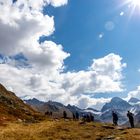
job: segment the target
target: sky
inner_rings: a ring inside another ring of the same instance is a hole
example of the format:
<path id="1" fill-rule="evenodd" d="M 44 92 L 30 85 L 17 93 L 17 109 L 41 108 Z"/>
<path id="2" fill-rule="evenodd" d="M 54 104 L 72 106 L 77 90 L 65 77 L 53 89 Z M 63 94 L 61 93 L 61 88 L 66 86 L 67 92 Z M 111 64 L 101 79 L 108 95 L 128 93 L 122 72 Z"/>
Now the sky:
<path id="1" fill-rule="evenodd" d="M 41 0 L 0 0 L 0 73 L 1 71 L 0 82 L 10 90 L 16 93 L 16 95 L 24 99 L 35 98 L 45 101 L 51 100 L 60 102 L 66 105 L 69 104 L 76 105 L 82 108 L 93 107 L 99 110 L 105 103 L 110 101 L 112 97 L 120 97 L 128 101 L 132 97 L 140 98 L 140 38 L 139 40 L 140 32 L 140 0 L 97 0 Z"/>

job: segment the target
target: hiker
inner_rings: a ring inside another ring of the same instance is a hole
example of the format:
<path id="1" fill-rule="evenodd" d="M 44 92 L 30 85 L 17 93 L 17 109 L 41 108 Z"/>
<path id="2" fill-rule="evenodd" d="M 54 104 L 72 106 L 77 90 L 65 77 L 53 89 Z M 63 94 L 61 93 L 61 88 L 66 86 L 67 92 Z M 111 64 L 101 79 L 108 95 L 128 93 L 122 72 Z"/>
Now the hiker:
<path id="1" fill-rule="evenodd" d="M 79 120 L 79 114 L 80 113 L 76 112 L 76 120 Z"/>
<path id="2" fill-rule="evenodd" d="M 48 110 L 46 113 L 45 111 L 45 115 L 49 115 L 49 114 Z"/>
<path id="3" fill-rule="evenodd" d="M 132 113 L 129 111 L 128 110 L 127 117 L 129 118 L 129 122 L 131 126 L 131 128 L 134 128 L 134 119 L 133 115 L 134 117 L 133 113 Z"/>
<path id="4" fill-rule="evenodd" d="M 52 111 L 51 110 L 49 114 L 50 114 L 51 117 L 52 115 Z"/>
<path id="5" fill-rule="evenodd" d="M 66 111 L 63 111 L 63 118 L 66 119 L 67 118 L 67 114 Z"/>
<path id="6" fill-rule="evenodd" d="M 90 121 L 94 122 L 94 115 L 93 117 L 92 113 L 90 113 Z"/>
<path id="7" fill-rule="evenodd" d="M 83 122 L 86 122 L 86 113 L 85 115 L 83 112 L 82 117 Z"/>
<path id="8" fill-rule="evenodd" d="M 89 122 L 90 122 L 90 117 L 88 113 L 86 116 L 86 121 Z"/>
<path id="9" fill-rule="evenodd" d="M 75 113 L 73 113 L 73 120 L 77 119 L 76 118 Z"/>
<path id="10" fill-rule="evenodd" d="M 112 111 L 113 123 L 116 127 L 118 124 L 118 115 L 113 111 Z"/>

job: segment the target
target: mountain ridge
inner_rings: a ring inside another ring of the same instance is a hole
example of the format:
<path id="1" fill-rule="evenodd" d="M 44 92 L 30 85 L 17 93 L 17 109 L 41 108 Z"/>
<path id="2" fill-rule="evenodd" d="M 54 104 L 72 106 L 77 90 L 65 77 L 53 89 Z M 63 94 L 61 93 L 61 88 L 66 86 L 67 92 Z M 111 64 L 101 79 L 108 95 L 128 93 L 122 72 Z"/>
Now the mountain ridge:
<path id="1" fill-rule="evenodd" d="M 49 111 L 56 112 L 60 113 L 59 112 L 60 108 L 64 107 L 63 108 L 63 109 L 65 108 L 67 112 L 68 110 L 71 112 L 70 119 L 72 116 L 72 114 L 78 112 L 81 117 L 82 117 L 83 114 L 88 114 L 92 113 L 97 121 L 106 122 L 112 122 L 112 111 L 115 111 L 118 115 L 119 119 L 119 123 L 122 124 L 128 121 L 127 115 L 126 115 L 128 110 L 130 110 L 136 117 L 138 121 L 136 122 L 140 122 L 138 118 L 138 117 L 140 113 L 140 104 L 135 105 L 131 105 L 130 103 L 126 101 L 121 98 L 117 97 L 113 97 L 110 102 L 106 103 L 102 108 L 101 111 L 99 111 L 93 108 L 90 108 L 82 109 L 74 105 L 71 105 L 69 104 L 66 106 L 60 103 L 52 101 L 44 102 L 43 103 L 47 105 L 48 108 L 53 108 L 53 110 L 48 110 Z M 46 110 L 44 111 L 48 111 L 45 106 L 44 107 Z M 61 117 L 63 116 L 62 113 L 62 109 L 61 112 Z M 46 113 L 43 111 L 42 109 L 42 113 Z M 140 99 L 135 99 L 137 101 Z M 132 100 L 134 101 L 134 99 Z"/>

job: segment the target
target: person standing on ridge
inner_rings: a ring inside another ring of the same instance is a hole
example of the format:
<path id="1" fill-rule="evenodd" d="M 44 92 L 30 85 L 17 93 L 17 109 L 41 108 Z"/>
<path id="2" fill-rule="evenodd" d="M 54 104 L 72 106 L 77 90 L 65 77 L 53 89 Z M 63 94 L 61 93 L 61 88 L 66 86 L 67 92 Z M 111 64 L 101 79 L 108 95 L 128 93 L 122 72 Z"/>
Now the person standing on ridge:
<path id="1" fill-rule="evenodd" d="M 67 118 L 67 114 L 66 111 L 63 111 L 63 118 L 66 119 Z"/>
<path id="2" fill-rule="evenodd" d="M 79 114 L 76 110 L 76 120 L 79 120 Z"/>
<path id="3" fill-rule="evenodd" d="M 113 123 L 116 127 L 118 124 L 118 116 L 113 110 L 112 112 Z"/>
<path id="4" fill-rule="evenodd" d="M 134 117 L 133 113 L 132 113 L 129 111 L 128 110 L 127 117 L 129 118 L 129 122 L 131 126 L 131 128 L 134 128 L 134 119 L 133 115 Z"/>

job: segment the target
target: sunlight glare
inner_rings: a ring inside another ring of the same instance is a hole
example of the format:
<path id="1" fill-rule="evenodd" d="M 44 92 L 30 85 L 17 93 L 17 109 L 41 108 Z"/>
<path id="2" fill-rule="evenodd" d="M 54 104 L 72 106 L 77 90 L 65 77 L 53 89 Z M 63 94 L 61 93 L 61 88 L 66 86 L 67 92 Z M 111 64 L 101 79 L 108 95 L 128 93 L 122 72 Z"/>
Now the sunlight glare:
<path id="1" fill-rule="evenodd" d="M 134 5 L 134 7 L 138 7 L 136 6 L 140 7 L 140 0 L 131 0 L 132 5 Z"/>

